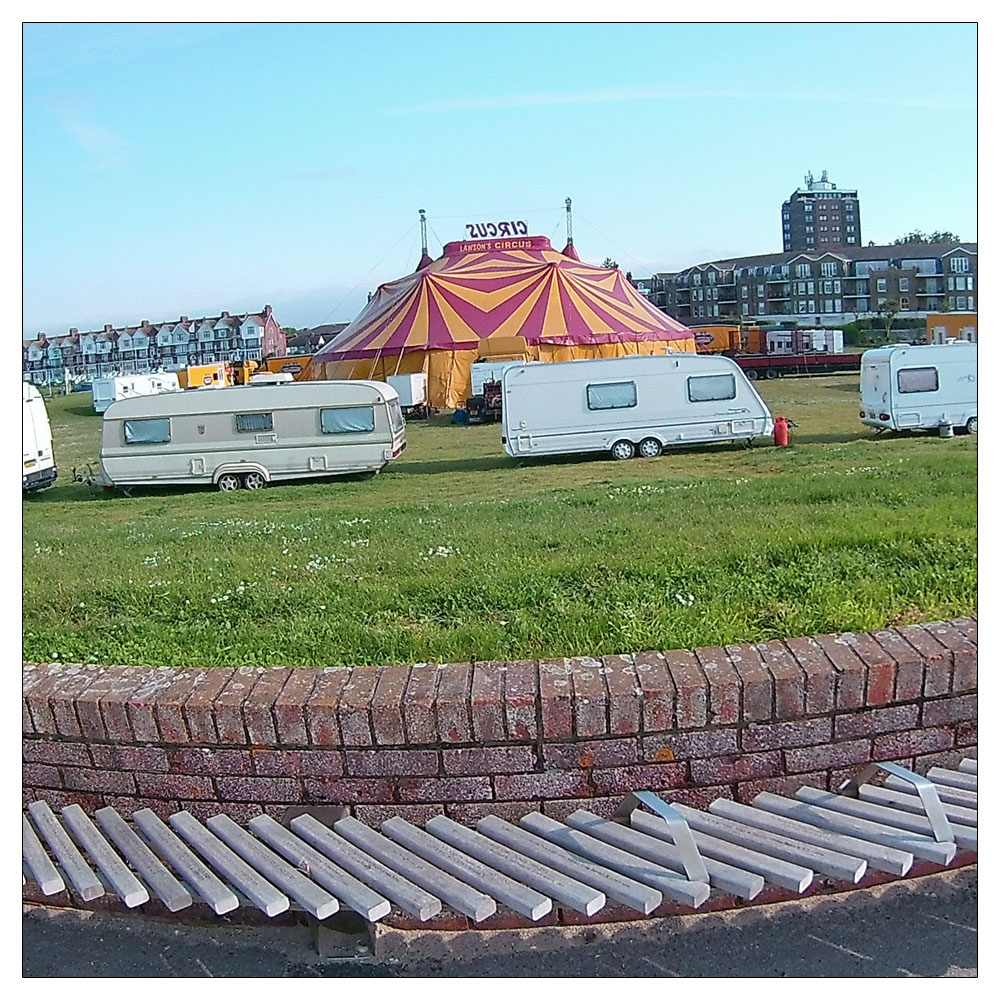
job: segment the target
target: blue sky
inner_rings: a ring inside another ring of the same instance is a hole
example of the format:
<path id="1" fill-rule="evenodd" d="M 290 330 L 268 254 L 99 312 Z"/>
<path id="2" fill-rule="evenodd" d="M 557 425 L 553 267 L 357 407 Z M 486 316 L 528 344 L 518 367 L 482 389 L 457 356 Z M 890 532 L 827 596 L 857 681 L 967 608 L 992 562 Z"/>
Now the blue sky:
<path id="1" fill-rule="evenodd" d="M 860 192 L 863 241 L 886 242 L 912 229 L 948 229 L 977 240 L 976 29 L 972 24 L 302 25 L 175 24 L 85 25 L 26 25 L 23 37 L 23 324 L 25 336 L 122 323 L 272 306 L 281 323 L 298 327 L 351 320 L 376 285 L 413 269 L 419 257 L 418 208 L 427 209 L 432 257 L 469 222 L 521 219 L 560 248 L 565 242 L 563 199 L 573 197 L 575 245 L 585 261 L 611 256 L 638 277 L 724 256 L 780 251 L 780 206 L 809 170 Z"/>

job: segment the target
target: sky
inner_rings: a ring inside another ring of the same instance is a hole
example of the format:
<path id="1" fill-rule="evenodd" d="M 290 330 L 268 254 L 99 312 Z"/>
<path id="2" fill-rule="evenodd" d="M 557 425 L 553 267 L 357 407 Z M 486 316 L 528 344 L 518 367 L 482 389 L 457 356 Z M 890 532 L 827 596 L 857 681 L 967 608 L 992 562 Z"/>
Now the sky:
<path id="1" fill-rule="evenodd" d="M 420 256 L 418 209 L 427 210 L 431 257 L 477 222 L 524 220 L 530 232 L 566 244 L 564 198 L 573 198 L 574 243 L 582 259 L 598 263 L 610 256 L 637 278 L 718 258 L 781 251 L 781 205 L 809 172 L 860 192 L 862 241 L 888 242 L 912 230 L 948 230 L 977 241 L 977 37 L 975 24 L 239 24 L 235 23 L 33 24 L 23 27 L 22 190 L 23 336 L 130 323 L 272 308 L 281 325 L 298 328 L 353 319 L 377 285 L 415 269 Z"/>

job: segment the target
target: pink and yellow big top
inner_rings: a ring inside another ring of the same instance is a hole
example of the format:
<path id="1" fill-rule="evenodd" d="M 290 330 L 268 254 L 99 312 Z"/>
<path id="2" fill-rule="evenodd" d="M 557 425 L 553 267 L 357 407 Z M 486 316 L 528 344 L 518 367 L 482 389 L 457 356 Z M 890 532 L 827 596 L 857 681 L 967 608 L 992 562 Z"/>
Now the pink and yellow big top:
<path id="1" fill-rule="evenodd" d="M 590 265 L 577 260 L 571 245 L 563 253 L 552 249 L 548 237 L 518 237 L 446 243 L 442 256 L 403 278 L 381 285 L 362 313 L 314 356 L 301 377 L 316 379 L 360 378 L 382 380 L 391 375 L 426 372 L 430 405 L 446 408 L 460 408 L 471 394 L 470 364 L 478 360 L 526 360 L 555 361 L 696 350 L 692 331 L 651 305 L 618 270 Z"/>

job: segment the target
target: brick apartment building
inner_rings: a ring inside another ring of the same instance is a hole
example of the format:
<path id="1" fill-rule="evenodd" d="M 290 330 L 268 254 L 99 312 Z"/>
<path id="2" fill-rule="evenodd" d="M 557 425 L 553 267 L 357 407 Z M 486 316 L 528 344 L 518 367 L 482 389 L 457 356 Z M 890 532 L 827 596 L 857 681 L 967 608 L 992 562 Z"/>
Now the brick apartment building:
<path id="1" fill-rule="evenodd" d="M 784 251 L 806 250 L 810 251 L 857 247 L 862 245 L 861 235 L 860 204 L 857 190 L 838 189 L 828 178 L 827 171 L 823 170 L 820 181 L 815 181 L 811 172 L 804 176 L 805 186 L 796 189 L 783 204 L 781 209 L 783 242 Z"/>

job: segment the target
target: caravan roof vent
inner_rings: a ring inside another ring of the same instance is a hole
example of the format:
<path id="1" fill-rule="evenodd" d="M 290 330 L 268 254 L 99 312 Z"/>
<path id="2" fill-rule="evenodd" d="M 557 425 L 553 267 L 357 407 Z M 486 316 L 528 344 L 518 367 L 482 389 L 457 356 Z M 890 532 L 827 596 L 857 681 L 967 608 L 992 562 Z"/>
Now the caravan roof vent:
<path id="1" fill-rule="evenodd" d="M 280 384 L 294 381 L 293 376 L 287 373 L 275 373 L 268 372 L 252 375 L 249 380 L 249 384 L 253 385 L 274 384 Z"/>

